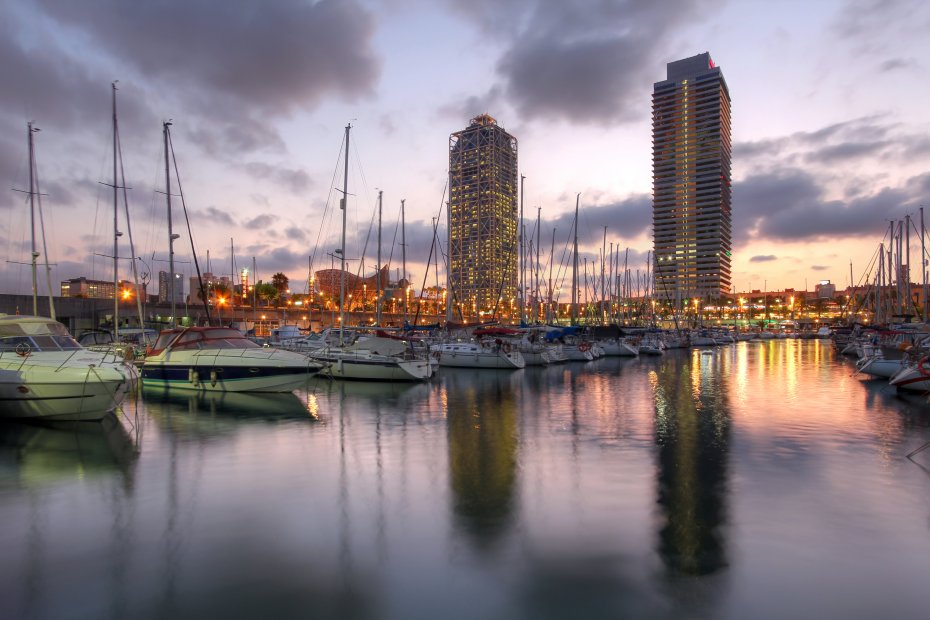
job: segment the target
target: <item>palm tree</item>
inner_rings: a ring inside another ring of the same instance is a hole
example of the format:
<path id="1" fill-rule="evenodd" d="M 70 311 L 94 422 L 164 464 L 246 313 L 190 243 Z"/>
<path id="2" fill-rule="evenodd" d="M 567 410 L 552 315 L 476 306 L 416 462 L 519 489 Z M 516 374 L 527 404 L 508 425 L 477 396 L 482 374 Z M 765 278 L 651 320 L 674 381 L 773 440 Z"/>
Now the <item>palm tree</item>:
<path id="1" fill-rule="evenodd" d="M 254 290 L 257 298 L 263 301 L 266 305 L 278 299 L 280 293 L 278 288 L 273 283 L 261 283 L 261 282 L 256 285 Z"/>
<path id="2" fill-rule="evenodd" d="M 271 280 L 271 284 L 275 287 L 279 294 L 284 294 L 288 290 L 289 286 L 289 279 L 284 273 L 278 272 L 273 275 Z"/>

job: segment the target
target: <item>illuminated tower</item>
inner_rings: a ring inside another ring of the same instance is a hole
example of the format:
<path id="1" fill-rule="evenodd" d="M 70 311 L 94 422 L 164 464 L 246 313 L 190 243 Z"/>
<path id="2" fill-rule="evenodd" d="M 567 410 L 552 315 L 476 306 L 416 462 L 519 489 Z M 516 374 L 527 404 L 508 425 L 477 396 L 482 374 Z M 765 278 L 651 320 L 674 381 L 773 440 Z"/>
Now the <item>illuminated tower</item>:
<path id="1" fill-rule="evenodd" d="M 730 292 L 731 272 L 731 150 L 730 95 L 720 68 L 715 66 L 709 54 L 704 53 L 667 64 L 667 79 L 654 84 L 653 101 L 653 223 L 656 293 L 659 299 L 684 303 L 691 298 L 712 299 Z"/>
<path id="2" fill-rule="evenodd" d="M 494 118 L 484 114 L 471 119 L 469 127 L 450 136 L 449 151 L 449 283 L 455 317 L 502 315 L 517 293 L 517 234 L 519 218 L 518 195 L 517 140 L 500 127 Z"/>

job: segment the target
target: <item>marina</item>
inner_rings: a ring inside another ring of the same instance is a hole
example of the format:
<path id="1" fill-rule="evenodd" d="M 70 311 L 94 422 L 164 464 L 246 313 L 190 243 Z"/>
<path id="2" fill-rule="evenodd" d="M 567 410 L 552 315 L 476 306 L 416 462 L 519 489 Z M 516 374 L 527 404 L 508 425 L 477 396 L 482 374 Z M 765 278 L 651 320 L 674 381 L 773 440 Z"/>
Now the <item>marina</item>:
<path id="1" fill-rule="evenodd" d="M 897 393 L 887 382 L 858 373 L 854 358 L 839 354 L 830 340 L 771 338 L 708 348 L 670 349 L 654 356 L 614 357 L 509 370 L 441 367 L 428 382 L 364 382 L 315 377 L 291 392 L 268 394 L 154 389 L 141 385 L 104 421 L 40 425 L 10 422 L 0 425 L 0 540 L 7 560 L 0 565 L 0 616 L 28 618 L 104 617 L 527 618 L 691 618 L 879 617 L 891 610 L 901 619 L 925 616 L 924 582 L 930 568 L 930 454 L 930 408 L 922 394 Z"/>

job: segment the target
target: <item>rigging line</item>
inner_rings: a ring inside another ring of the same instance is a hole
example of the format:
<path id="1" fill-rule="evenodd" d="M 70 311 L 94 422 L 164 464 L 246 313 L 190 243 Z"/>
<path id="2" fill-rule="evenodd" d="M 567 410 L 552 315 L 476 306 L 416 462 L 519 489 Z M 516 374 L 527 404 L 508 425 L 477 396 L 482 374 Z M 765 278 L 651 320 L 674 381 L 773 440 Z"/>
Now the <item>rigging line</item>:
<path id="1" fill-rule="evenodd" d="M 397 219 L 395 223 L 394 235 L 392 240 L 391 249 L 388 259 L 387 263 L 388 269 L 390 274 L 390 267 L 392 263 L 393 253 L 397 240 L 397 236 L 400 226 L 400 212 L 398 212 Z"/>
<path id="2" fill-rule="evenodd" d="M 362 271 L 365 254 L 367 251 L 368 244 L 370 240 L 375 217 L 377 211 L 373 210 L 371 220 L 365 242 L 361 253 L 358 267 L 356 273 L 356 279 L 349 294 L 357 294 L 360 283 L 360 278 L 364 276 Z M 364 300 L 363 301 L 363 309 L 364 307 Z"/>
<path id="3" fill-rule="evenodd" d="M 340 144 L 340 149 L 338 154 L 336 160 L 328 194 L 321 219 L 322 224 L 319 228 L 316 243 L 310 257 L 310 264 L 311 272 L 317 255 L 323 233 L 326 228 L 326 220 L 330 212 L 331 200 L 334 190 L 337 175 L 340 167 L 339 164 L 342 157 L 344 146 L 344 140 Z"/>
<path id="4" fill-rule="evenodd" d="M 156 247 L 155 239 L 157 234 L 156 225 L 161 223 L 162 219 L 156 216 L 156 210 L 157 188 L 161 181 L 163 161 L 163 154 L 156 152 L 154 171 L 154 179 L 151 184 L 152 190 L 148 216 L 149 225 L 144 248 L 149 249 Z M 140 251 L 140 254 L 147 254 L 147 251 Z M 153 261 L 155 253 L 153 248 L 152 255 Z"/>
<path id="5" fill-rule="evenodd" d="M 421 288 L 420 294 L 418 299 L 417 308 L 414 318 L 414 326 L 416 326 L 422 303 L 423 296 L 430 265 L 433 258 L 434 250 L 438 252 L 438 227 L 443 207 L 447 187 L 447 183 L 444 187 L 442 197 L 440 203 L 439 211 L 433 223 L 433 232 L 432 241 Z M 438 294 L 438 290 L 435 292 Z"/>
<path id="6" fill-rule="evenodd" d="M 572 218 L 572 223 L 563 249 L 562 256 L 559 263 L 559 267 L 556 273 L 556 278 L 558 294 L 555 297 L 555 301 L 558 302 L 560 298 L 562 289 L 564 288 L 564 281 L 568 271 L 568 268 L 566 256 L 568 254 L 573 235 L 575 228 L 574 218 Z"/>
<path id="7" fill-rule="evenodd" d="M 363 189 L 364 197 L 364 203 L 368 204 L 372 202 L 370 191 L 360 155 L 361 149 L 359 145 L 360 141 L 357 136 L 354 141 L 354 147 L 351 152 L 354 156 L 356 169 L 358 172 L 360 183 Z M 356 233 L 358 232 L 357 227 L 360 222 L 357 213 L 356 215 Z M 364 252 L 360 256 L 364 257 Z"/>
<path id="8" fill-rule="evenodd" d="M 133 280 L 136 290 L 134 291 L 137 305 L 138 316 L 140 328 L 144 328 L 144 322 L 141 296 L 138 289 L 139 285 L 138 271 L 136 261 L 137 260 L 132 232 L 130 215 L 128 201 L 128 195 L 121 143 L 119 136 L 118 126 L 116 130 L 117 140 L 117 149 L 119 164 L 127 232 L 130 249 Z M 147 346 L 144 329 L 142 335 L 142 340 Z M 117 296 L 120 291 L 116 291 Z"/>
<path id="9" fill-rule="evenodd" d="M 38 205 L 40 226 L 42 236 L 43 256 L 46 270 L 48 294 L 51 298 L 53 294 L 51 279 L 51 268 L 49 263 L 42 202 L 42 195 L 39 189 L 39 174 L 36 159 L 35 147 L 33 145 L 33 161 L 31 164 L 34 170 L 35 184 L 35 192 Z M 54 302 L 50 298 L 50 312 L 54 320 L 55 317 Z M 32 187 L 29 191 L 33 191 Z"/>
<path id="10" fill-rule="evenodd" d="M 175 153 L 173 147 L 173 140 L 171 136 L 170 129 L 166 128 L 167 134 L 178 188 L 178 193 L 180 197 L 188 232 L 194 262 L 197 274 L 201 297 L 208 325 L 212 324 L 210 312 L 199 263 L 193 239 L 189 216 L 183 192 Z M 169 274 L 172 279 L 174 274 Z"/>

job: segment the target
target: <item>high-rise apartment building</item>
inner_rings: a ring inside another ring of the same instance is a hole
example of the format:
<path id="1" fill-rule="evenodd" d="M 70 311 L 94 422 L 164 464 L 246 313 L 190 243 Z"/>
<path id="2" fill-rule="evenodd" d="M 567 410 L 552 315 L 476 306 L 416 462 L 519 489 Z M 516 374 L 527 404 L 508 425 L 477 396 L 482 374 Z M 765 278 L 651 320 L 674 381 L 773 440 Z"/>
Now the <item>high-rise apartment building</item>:
<path id="1" fill-rule="evenodd" d="M 159 271 L 158 298 L 159 303 L 167 303 L 171 301 L 171 282 L 169 272 L 165 271 Z M 176 303 L 184 303 L 184 284 L 182 274 L 176 273 L 174 284 L 174 294 Z"/>
<path id="2" fill-rule="evenodd" d="M 472 119 L 468 127 L 449 136 L 449 280 L 452 315 L 456 318 L 501 315 L 511 307 L 517 293 L 517 271 L 519 210 L 518 205 L 518 157 L 517 140 L 498 125 L 495 119 L 485 113 Z"/>
<path id="3" fill-rule="evenodd" d="M 654 84 L 653 101 L 653 223 L 656 293 L 660 300 L 684 303 L 692 299 L 713 299 L 731 291 L 731 150 L 730 95 L 720 68 L 715 66 L 709 54 L 704 53 L 667 64 L 667 79 Z"/>

